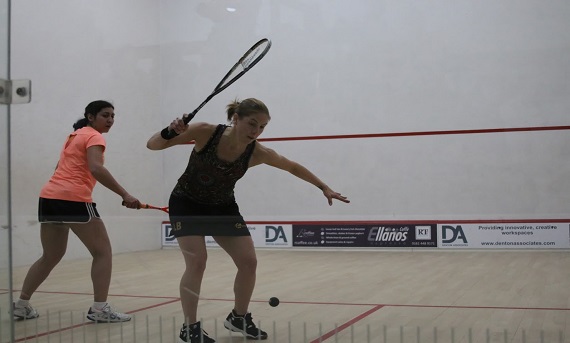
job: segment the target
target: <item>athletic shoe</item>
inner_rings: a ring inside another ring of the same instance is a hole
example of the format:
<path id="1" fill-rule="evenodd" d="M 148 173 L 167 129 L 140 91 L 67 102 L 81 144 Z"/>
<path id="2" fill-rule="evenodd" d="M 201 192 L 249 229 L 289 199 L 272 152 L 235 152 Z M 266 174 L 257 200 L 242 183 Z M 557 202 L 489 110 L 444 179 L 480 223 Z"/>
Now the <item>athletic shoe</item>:
<path id="1" fill-rule="evenodd" d="M 118 312 L 111 308 L 109 304 L 106 304 L 101 310 L 97 310 L 91 307 L 88 312 L 87 317 L 90 321 L 105 323 L 125 322 L 132 320 L 130 315 Z"/>
<path id="2" fill-rule="evenodd" d="M 37 318 L 40 314 L 29 304 L 24 307 L 16 307 L 16 303 L 13 303 L 13 307 L 12 314 L 15 317 L 19 320 L 24 320 Z"/>
<path id="3" fill-rule="evenodd" d="M 224 323 L 224 327 L 234 332 L 238 332 L 242 333 L 245 337 L 258 340 L 264 340 L 268 337 L 267 333 L 256 327 L 252 319 L 251 313 L 248 313 L 243 316 L 238 316 L 234 309 L 229 315 L 228 315 Z"/>
<path id="4" fill-rule="evenodd" d="M 201 328 L 201 324 L 202 323 L 198 322 L 190 325 L 183 324 L 180 333 L 178 343 L 215 343 L 216 341 L 208 336 L 208 334 Z"/>

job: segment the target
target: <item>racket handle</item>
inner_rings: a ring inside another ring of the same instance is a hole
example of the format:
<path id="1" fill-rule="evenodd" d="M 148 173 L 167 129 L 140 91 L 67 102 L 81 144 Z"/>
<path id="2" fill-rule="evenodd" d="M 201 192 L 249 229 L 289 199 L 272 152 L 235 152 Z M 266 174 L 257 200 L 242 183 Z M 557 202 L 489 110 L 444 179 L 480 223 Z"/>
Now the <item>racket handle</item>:
<path id="1" fill-rule="evenodd" d="M 147 206 L 149 205 L 144 204 L 140 203 L 142 204 L 136 209 L 144 208 L 142 207 Z M 124 201 L 122 201 L 122 206 L 126 206 L 126 202 Z"/>
<path id="2" fill-rule="evenodd" d="M 168 126 L 161 131 L 161 137 L 166 140 L 169 140 L 179 135 L 174 131 L 170 130 Z"/>
<path id="3" fill-rule="evenodd" d="M 166 140 L 169 140 L 179 135 L 174 131 L 169 129 L 169 127 L 165 127 L 161 132 L 161 137 Z M 196 113 L 197 112 L 193 112 L 183 117 L 183 121 L 186 125 L 187 124 L 193 119 Z"/>
<path id="4" fill-rule="evenodd" d="M 187 124 L 193 119 L 196 114 L 196 111 L 193 112 L 184 117 L 183 118 L 184 123 Z"/>

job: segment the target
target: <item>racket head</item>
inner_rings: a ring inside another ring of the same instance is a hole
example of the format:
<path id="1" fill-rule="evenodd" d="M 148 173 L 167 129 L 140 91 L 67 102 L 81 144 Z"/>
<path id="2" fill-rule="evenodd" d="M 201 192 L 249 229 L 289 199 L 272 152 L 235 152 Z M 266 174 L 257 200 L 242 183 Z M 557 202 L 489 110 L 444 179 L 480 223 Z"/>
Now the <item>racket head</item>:
<path id="1" fill-rule="evenodd" d="M 212 96 L 222 91 L 238 79 L 260 61 L 268 52 L 271 46 L 271 42 L 268 38 L 263 38 L 252 46 L 238 61 L 222 79 L 216 87 Z"/>
<path id="2" fill-rule="evenodd" d="M 248 70 L 252 68 L 256 64 L 266 55 L 269 50 L 271 46 L 271 42 L 268 38 L 263 38 L 252 46 L 242 57 L 238 63 L 242 66 L 244 70 Z"/>
<path id="3" fill-rule="evenodd" d="M 236 81 L 261 60 L 267 53 L 271 46 L 271 42 L 268 38 L 263 38 L 256 43 L 250 48 L 243 55 L 226 74 L 216 86 L 211 94 L 193 111 L 187 116 L 183 118 L 184 123 L 188 124 L 201 108 L 214 97 Z M 175 132 L 170 131 L 169 130 L 167 140 L 176 136 Z"/>

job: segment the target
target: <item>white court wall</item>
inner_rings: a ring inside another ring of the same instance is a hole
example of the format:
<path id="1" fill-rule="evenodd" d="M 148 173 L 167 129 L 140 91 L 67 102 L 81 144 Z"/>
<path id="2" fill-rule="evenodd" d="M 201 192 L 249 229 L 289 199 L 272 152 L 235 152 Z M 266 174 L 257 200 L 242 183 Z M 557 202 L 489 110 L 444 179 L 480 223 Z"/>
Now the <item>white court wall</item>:
<path id="1" fill-rule="evenodd" d="M 12 1 L 12 79 L 32 79 L 32 103 L 12 106 L 13 240 L 15 265 L 29 264 L 41 255 L 37 217 L 37 206 L 39 191 L 52 174 L 58 160 L 60 150 L 68 133 L 73 131 L 72 124 L 83 116 L 85 106 L 92 100 L 107 99 L 115 105 L 115 124 L 106 139 L 105 165 L 122 185 L 134 195 L 142 198 L 154 193 L 148 187 L 147 177 L 155 179 L 162 174 L 162 157 L 145 149 L 146 138 L 162 124 L 159 108 L 160 50 L 158 40 L 158 23 L 159 2 L 154 0 L 106 1 L 24 1 Z M 130 211 L 121 206 L 121 198 L 101 185 L 96 185 L 94 199 L 105 222 L 116 253 L 157 248 L 160 242 L 155 233 L 157 225 L 143 213 Z M 71 259 L 90 256 L 85 248 L 72 233 L 65 258 Z"/>
<path id="2" fill-rule="evenodd" d="M 195 119 L 225 123 L 224 106 L 234 98 L 258 97 L 267 104 L 273 117 L 263 137 L 317 136 L 570 125 L 570 5 L 565 1 L 433 1 L 428 2 L 360 0 L 352 1 L 229 1 L 60 1 L 19 0 L 13 3 L 12 34 L 12 79 L 28 78 L 33 80 L 33 102 L 13 107 L 12 125 L 14 240 L 16 264 L 28 264 L 40 254 L 36 215 L 38 191 L 54 169 L 63 139 L 88 102 L 101 97 L 116 104 L 116 125 L 107 137 L 106 165 L 121 183 L 143 201 L 165 205 L 170 191 L 186 165 L 191 145 L 155 152 L 146 151 L 145 140 L 175 117 L 196 107 L 245 48 L 264 36 L 272 39 L 273 46 L 267 57 L 248 74 L 205 106 Z M 268 146 L 307 166 L 336 190 L 350 197 L 352 204 L 329 207 L 318 190 L 282 172 L 262 165 L 249 171 L 235 190 L 245 220 L 487 219 L 569 218 L 570 183 L 569 134 L 565 131 L 552 131 L 268 142 Z M 160 213 L 130 211 L 120 206 L 120 197 L 98 185 L 94 197 L 109 229 L 115 252 L 160 248 L 159 223 L 166 218 Z M 69 244 L 68 259 L 87 255 L 81 243 Z"/>

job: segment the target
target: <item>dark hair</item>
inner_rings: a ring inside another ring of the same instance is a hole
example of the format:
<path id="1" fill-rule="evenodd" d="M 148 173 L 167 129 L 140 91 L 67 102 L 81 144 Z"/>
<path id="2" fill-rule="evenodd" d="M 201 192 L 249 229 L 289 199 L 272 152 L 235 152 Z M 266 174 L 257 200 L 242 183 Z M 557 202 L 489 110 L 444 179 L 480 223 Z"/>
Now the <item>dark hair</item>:
<path id="1" fill-rule="evenodd" d="M 73 127 L 75 131 L 86 126 L 89 124 L 88 115 L 89 114 L 96 116 L 101 110 L 105 108 L 109 108 L 109 107 L 114 109 L 113 105 L 107 101 L 103 100 L 97 100 L 90 103 L 86 106 L 84 114 L 84 118 L 77 120 Z"/>
<path id="2" fill-rule="evenodd" d="M 269 110 L 265 104 L 261 101 L 257 99 L 253 98 L 250 98 L 240 101 L 237 99 L 227 105 L 227 117 L 228 121 L 231 121 L 234 114 L 238 114 L 238 117 L 241 118 L 247 117 L 253 114 L 260 113 L 264 113 L 270 118 Z"/>

